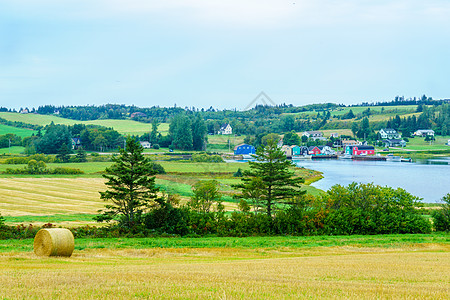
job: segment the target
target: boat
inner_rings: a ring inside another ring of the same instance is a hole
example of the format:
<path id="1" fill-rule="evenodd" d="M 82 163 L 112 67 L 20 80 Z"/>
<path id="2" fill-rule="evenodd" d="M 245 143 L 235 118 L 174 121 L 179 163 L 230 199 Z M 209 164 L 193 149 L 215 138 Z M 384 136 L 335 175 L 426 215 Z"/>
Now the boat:
<path id="1" fill-rule="evenodd" d="M 401 157 L 401 162 L 412 162 L 412 159 L 410 158 L 405 158 Z"/>
<path id="2" fill-rule="evenodd" d="M 352 155 L 348 154 L 343 155 L 339 156 L 339 159 L 352 159 Z"/>
<path id="3" fill-rule="evenodd" d="M 390 154 L 386 155 L 386 160 L 388 161 L 397 162 L 401 162 L 401 157 L 397 156 L 394 156 L 393 154 Z"/>

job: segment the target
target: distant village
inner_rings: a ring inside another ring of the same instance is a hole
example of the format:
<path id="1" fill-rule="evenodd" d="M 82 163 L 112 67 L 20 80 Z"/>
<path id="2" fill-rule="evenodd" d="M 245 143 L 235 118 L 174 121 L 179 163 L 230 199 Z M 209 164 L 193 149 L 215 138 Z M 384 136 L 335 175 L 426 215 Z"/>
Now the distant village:
<path id="1" fill-rule="evenodd" d="M 370 145 L 365 141 L 361 141 L 354 139 L 342 138 L 336 133 L 331 133 L 330 137 L 325 137 L 321 131 L 304 131 L 301 136 L 315 141 L 317 140 L 325 142 L 327 145 L 317 146 L 287 145 L 283 144 L 283 137 L 278 141 L 278 145 L 287 157 L 292 159 L 299 158 L 309 158 L 313 159 L 328 158 L 337 158 L 341 156 L 344 158 L 375 160 L 384 160 L 376 156 L 376 150 L 374 146 Z M 407 143 L 396 130 L 389 128 L 385 128 L 378 131 L 382 139 L 381 143 L 385 148 L 387 152 L 389 147 L 405 147 Z M 245 143 L 235 146 L 234 151 L 234 155 L 241 155 L 245 158 L 249 158 L 256 153 L 256 147 Z M 435 132 L 430 129 L 425 129 L 414 132 L 414 136 L 421 137 L 434 137 Z M 218 134 L 232 134 L 232 127 L 228 124 L 222 127 Z M 447 144 L 450 145 L 450 139 Z"/>

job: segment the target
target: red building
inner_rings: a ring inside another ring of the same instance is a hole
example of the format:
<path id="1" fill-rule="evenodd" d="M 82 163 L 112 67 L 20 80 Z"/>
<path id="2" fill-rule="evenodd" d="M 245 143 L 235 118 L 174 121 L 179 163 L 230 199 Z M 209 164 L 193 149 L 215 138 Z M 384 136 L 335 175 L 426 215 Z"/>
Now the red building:
<path id="1" fill-rule="evenodd" d="M 308 153 L 311 155 L 318 155 L 322 153 L 321 149 L 319 147 L 315 146 L 310 146 L 308 149 Z"/>
<path id="2" fill-rule="evenodd" d="M 346 150 L 346 154 L 355 155 L 373 155 L 375 154 L 375 150 L 373 146 L 363 145 L 354 145 L 350 146 L 347 146 Z"/>

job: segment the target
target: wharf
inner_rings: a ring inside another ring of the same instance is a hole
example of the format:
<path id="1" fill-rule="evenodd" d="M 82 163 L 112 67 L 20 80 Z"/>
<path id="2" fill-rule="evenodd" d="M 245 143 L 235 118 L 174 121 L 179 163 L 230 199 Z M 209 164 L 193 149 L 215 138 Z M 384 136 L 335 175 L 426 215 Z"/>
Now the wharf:
<path id="1" fill-rule="evenodd" d="M 353 155 L 352 158 L 354 160 L 375 161 L 386 161 L 386 157 L 385 156 L 363 155 Z"/>
<path id="2" fill-rule="evenodd" d="M 339 157 L 336 155 L 313 155 L 312 154 L 311 159 L 336 159 Z"/>

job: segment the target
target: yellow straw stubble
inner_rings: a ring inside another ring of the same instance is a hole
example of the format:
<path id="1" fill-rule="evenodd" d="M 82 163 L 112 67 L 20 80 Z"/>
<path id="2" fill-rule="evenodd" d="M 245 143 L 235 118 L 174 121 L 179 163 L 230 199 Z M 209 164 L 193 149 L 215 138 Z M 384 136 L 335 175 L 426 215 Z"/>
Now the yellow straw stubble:
<path id="1" fill-rule="evenodd" d="M 70 230 L 62 228 L 51 228 L 47 229 L 43 229 L 39 230 L 35 237 L 34 242 L 34 253 L 38 256 L 61 256 L 70 257 L 74 249 L 74 238 L 72 233 Z"/>

